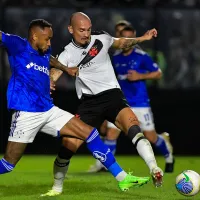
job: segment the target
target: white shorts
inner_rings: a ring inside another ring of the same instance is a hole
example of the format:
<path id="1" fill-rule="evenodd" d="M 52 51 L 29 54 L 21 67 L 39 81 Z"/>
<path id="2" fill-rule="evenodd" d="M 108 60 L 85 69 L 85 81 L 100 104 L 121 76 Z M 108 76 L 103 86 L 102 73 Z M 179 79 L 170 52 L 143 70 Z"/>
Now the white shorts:
<path id="1" fill-rule="evenodd" d="M 37 133 L 40 131 L 55 137 L 59 137 L 60 133 L 59 132 L 62 128 L 73 116 L 72 114 L 61 109 L 55 106 L 49 110 L 45 112 L 31 112 L 17 111 L 13 113 L 12 118 L 11 124 L 10 133 L 8 140 L 9 141 L 25 143 L 32 143 Z"/>
<path id="2" fill-rule="evenodd" d="M 150 131 L 155 130 L 155 128 L 153 116 L 152 112 L 150 107 L 140 107 L 134 108 L 132 107 L 131 109 L 137 117 L 139 121 L 140 125 L 140 127 L 142 130 L 143 131 Z M 110 128 L 118 128 L 115 125 L 110 122 L 109 121 L 107 127 Z"/>

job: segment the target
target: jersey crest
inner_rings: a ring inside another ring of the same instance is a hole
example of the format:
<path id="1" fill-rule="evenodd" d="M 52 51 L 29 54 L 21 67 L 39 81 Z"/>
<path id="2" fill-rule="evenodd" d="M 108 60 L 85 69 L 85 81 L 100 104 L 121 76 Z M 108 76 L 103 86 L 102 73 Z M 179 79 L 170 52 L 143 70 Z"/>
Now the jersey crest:
<path id="1" fill-rule="evenodd" d="M 101 50 L 103 46 L 103 44 L 100 40 L 96 39 L 94 43 L 86 55 L 77 66 L 80 67 L 82 65 L 84 65 L 91 61 L 94 57 L 96 57 Z"/>

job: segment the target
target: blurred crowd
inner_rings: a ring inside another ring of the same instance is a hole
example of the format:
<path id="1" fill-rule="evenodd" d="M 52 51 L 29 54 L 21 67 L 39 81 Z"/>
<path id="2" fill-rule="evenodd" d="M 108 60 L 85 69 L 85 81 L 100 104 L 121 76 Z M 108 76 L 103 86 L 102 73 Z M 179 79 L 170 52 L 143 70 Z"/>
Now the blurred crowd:
<path id="1" fill-rule="evenodd" d="M 32 5 L 39 6 L 44 5 L 44 6 L 48 5 L 49 6 L 62 6 L 66 5 L 68 7 L 78 7 L 99 6 L 110 6 L 114 7 L 125 6 L 140 6 L 144 7 L 153 6 L 162 6 L 167 7 L 165 6 L 172 7 L 195 7 L 200 6 L 200 0 L 0 0 L 0 2 L 4 3 L 7 5 L 23 6 L 21 5 L 28 6 Z"/>
<path id="2" fill-rule="evenodd" d="M 200 87 L 200 36 L 200 10 L 195 9 L 165 8 L 159 8 L 156 10 L 144 8 L 106 8 L 102 9 L 97 7 L 83 9 L 84 12 L 89 15 L 92 20 L 93 26 L 93 30 L 104 30 L 114 36 L 114 26 L 116 22 L 122 19 L 125 19 L 131 22 L 137 31 L 138 36 L 144 33 L 148 29 L 155 27 L 158 29 L 159 34 L 157 39 L 149 42 L 144 43 L 141 47 L 151 55 L 158 63 L 164 74 L 163 79 L 156 84 L 161 88 L 189 88 Z M 44 18 L 53 24 L 54 33 L 54 37 L 52 42 L 53 52 L 54 55 L 59 54 L 64 46 L 70 41 L 70 35 L 67 29 L 70 15 L 77 10 L 74 8 L 68 8 L 42 7 L 36 8 L 32 7 L 24 9 L 19 7 L 7 7 L 5 11 L 4 19 L 3 23 L 4 31 L 10 33 L 17 34 L 23 37 L 26 37 L 28 24 L 33 18 Z M 59 86 L 70 89 L 74 89 L 74 83 L 72 78 L 64 75 L 59 82 Z M 191 6 L 191 2 L 198 3 L 200 1 L 190 0 L 173 0 L 169 1 L 165 1 L 173 4 L 184 3 Z M 156 0 L 147 0 L 142 2 L 149 3 L 160 2 Z M 7 75 L 9 78 L 9 67 L 7 67 Z M 125 0 L 123 1 L 131 2 L 131 0 Z M 53 2 L 58 0 L 48 0 Z M 110 0 L 103 0 L 108 2 Z"/>

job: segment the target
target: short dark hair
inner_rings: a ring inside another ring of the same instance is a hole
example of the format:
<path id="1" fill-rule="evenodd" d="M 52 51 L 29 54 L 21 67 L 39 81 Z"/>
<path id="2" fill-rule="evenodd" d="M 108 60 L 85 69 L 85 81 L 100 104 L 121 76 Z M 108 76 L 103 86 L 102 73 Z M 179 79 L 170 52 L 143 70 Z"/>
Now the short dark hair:
<path id="1" fill-rule="evenodd" d="M 45 20 L 43 19 L 35 19 L 30 22 L 28 30 L 28 34 L 30 34 L 30 30 L 34 27 L 38 27 L 42 29 L 45 29 L 43 28 L 47 27 L 51 28 L 52 26 L 52 24 L 51 24 Z"/>
<path id="2" fill-rule="evenodd" d="M 128 21 L 125 20 L 121 20 L 119 21 L 115 24 L 115 28 L 116 30 L 118 26 L 130 26 L 132 24 Z"/>
<path id="3" fill-rule="evenodd" d="M 74 15 L 73 13 L 70 17 L 69 22 L 69 26 L 73 25 L 72 24 L 72 19 L 74 16 Z"/>
<path id="4" fill-rule="evenodd" d="M 120 31 L 120 35 L 121 35 L 123 31 L 132 31 L 133 33 L 137 31 L 132 27 L 134 26 L 128 25 L 130 26 L 126 26 Z"/>

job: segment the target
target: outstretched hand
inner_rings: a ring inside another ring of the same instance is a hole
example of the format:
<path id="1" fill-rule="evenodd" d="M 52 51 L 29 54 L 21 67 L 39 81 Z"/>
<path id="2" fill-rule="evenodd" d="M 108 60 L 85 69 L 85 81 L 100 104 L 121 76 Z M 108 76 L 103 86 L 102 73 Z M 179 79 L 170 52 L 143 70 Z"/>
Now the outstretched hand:
<path id="1" fill-rule="evenodd" d="M 130 81 L 136 81 L 141 80 L 141 74 L 139 73 L 135 70 L 129 70 L 127 75 L 127 79 Z"/>
<path id="2" fill-rule="evenodd" d="M 157 33 L 158 34 L 156 29 L 154 28 L 155 29 L 148 30 L 143 36 L 144 39 L 147 40 L 151 40 L 152 38 L 157 37 Z"/>
<path id="3" fill-rule="evenodd" d="M 77 67 L 68 67 L 67 69 L 67 73 L 72 76 L 77 76 L 78 74 L 78 72 L 79 68 Z"/>

